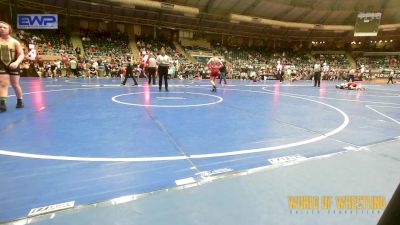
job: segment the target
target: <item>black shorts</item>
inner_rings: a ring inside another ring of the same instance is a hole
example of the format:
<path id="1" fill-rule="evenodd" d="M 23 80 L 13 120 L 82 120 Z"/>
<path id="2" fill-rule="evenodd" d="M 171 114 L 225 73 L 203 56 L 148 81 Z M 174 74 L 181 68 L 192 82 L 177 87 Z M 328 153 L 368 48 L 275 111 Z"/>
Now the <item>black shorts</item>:
<path id="1" fill-rule="evenodd" d="M 19 76 L 20 74 L 20 68 L 18 67 L 15 69 L 9 69 L 8 67 L 0 66 L 0 75 L 4 75 Z"/>

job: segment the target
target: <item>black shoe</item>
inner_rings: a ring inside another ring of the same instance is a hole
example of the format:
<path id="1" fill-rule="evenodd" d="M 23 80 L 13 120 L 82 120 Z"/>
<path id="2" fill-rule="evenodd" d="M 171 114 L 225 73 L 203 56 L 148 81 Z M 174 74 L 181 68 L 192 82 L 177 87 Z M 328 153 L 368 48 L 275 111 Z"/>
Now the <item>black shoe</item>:
<path id="1" fill-rule="evenodd" d="M 17 100 L 16 108 L 24 108 L 24 104 L 22 100 L 20 99 Z"/>
<path id="2" fill-rule="evenodd" d="M 167 89 L 164 90 L 167 92 L 169 92 L 169 90 Z"/>
<path id="3" fill-rule="evenodd" d="M 161 88 L 159 88 L 159 92 L 161 92 Z"/>

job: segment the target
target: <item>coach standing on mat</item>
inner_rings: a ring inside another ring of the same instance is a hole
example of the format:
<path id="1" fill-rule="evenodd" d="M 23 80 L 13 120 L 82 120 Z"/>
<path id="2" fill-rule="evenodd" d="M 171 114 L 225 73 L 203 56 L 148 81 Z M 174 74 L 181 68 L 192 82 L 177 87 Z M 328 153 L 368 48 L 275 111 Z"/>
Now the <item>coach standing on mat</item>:
<path id="1" fill-rule="evenodd" d="M 135 62 L 133 58 L 132 60 L 130 56 L 128 56 L 127 59 L 127 64 L 125 77 L 121 85 L 125 85 L 128 79 L 128 78 L 132 78 L 134 83 L 133 87 L 134 86 L 137 86 L 138 84 L 135 78 L 134 70 L 136 70 L 138 65 Z"/>
<path id="2" fill-rule="evenodd" d="M 7 23 L 0 21 L 0 112 L 4 112 L 7 110 L 6 103 L 8 95 L 8 88 L 10 80 L 13 88 L 17 97 L 17 103 L 16 108 L 23 108 L 24 106 L 22 96 L 22 90 L 19 83 L 20 76 L 19 75 L 19 65 L 24 58 L 24 54 L 21 46 L 19 42 L 15 39 L 10 36 L 12 30 L 11 26 Z"/>
<path id="3" fill-rule="evenodd" d="M 157 68 L 157 62 L 153 54 L 154 53 L 151 53 L 147 63 L 148 64 L 147 69 L 148 67 L 148 85 L 151 85 L 151 82 L 154 86 L 156 81 L 155 79 L 155 76 Z"/>
<path id="4" fill-rule="evenodd" d="M 166 55 L 164 47 L 162 47 L 160 53 L 157 58 L 158 69 L 159 79 L 159 91 L 161 91 L 162 85 L 162 79 L 164 79 L 165 85 L 165 91 L 169 92 L 168 91 L 168 71 L 170 63 L 170 57 L 167 55 Z"/>
<path id="5" fill-rule="evenodd" d="M 221 59 L 222 64 L 224 64 L 220 67 L 219 72 L 220 70 L 220 79 L 219 83 L 221 84 L 223 79 L 226 86 L 227 83 L 226 78 L 226 67 L 224 59 Z"/>

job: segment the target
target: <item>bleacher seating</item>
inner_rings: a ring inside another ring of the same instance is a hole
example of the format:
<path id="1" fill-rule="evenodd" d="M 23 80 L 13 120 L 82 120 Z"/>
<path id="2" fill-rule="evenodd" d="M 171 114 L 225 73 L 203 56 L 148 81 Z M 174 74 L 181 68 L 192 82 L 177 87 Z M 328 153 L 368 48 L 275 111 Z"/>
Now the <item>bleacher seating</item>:
<path id="1" fill-rule="evenodd" d="M 29 44 L 34 44 L 37 50 L 39 55 L 51 55 L 70 54 L 74 54 L 74 50 L 70 41 L 70 36 L 64 33 L 60 28 L 59 30 L 17 30 L 17 38 L 21 40 L 25 46 L 29 46 Z"/>
<path id="2" fill-rule="evenodd" d="M 400 56 L 363 56 L 365 57 L 361 57 L 357 58 L 357 65 L 360 66 L 362 65 L 367 66 L 372 69 L 381 69 L 388 68 L 399 69 L 400 67 L 399 63 L 400 61 Z"/>
<path id="3" fill-rule="evenodd" d="M 313 56 L 315 57 L 315 58 L 320 60 L 322 63 L 326 62 L 331 68 L 340 69 L 346 69 L 350 68 L 350 63 L 346 56 L 343 54 L 317 54 Z"/>
<path id="4" fill-rule="evenodd" d="M 128 45 L 129 41 L 129 37 L 126 33 L 122 33 L 118 31 L 116 32 L 94 31 L 81 31 L 82 41 L 83 46 L 87 55 L 96 56 L 110 56 L 110 57 L 119 55 L 123 55 L 132 52 Z"/>
<path id="5" fill-rule="evenodd" d="M 172 42 L 170 42 L 163 40 L 153 39 L 141 37 L 136 37 L 137 45 L 141 54 L 144 51 L 150 51 L 156 54 L 158 54 L 161 48 L 164 47 L 165 50 L 167 55 L 180 57 L 182 56 L 178 50 L 177 50 Z"/>

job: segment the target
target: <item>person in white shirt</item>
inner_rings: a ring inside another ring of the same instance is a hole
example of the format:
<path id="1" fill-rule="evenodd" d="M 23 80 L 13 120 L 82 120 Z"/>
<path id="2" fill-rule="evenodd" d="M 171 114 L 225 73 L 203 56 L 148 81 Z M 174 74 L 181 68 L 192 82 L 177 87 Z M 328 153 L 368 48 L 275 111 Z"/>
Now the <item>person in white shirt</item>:
<path id="1" fill-rule="evenodd" d="M 321 77 L 321 69 L 322 71 L 320 61 L 317 61 L 314 65 L 313 71 L 314 73 L 314 86 L 315 88 L 318 84 L 318 87 L 320 87 Z"/>
<path id="2" fill-rule="evenodd" d="M 387 83 L 388 85 L 390 81 L 393 85 L 394 82 L 393 81 L 394 74 L 394 71 L 392 70 L 389 75 Z"/>
<path id="3" fill-rule="evenodd" d="M 165 85 L 165 91 L 169 92 L 168 91 L 168 69 L 170 65 L 170 57 L 167 55 L 166 54 L 165 50 L 162 46 L 160 53 L 160 55 L 158 55 L 157 60 L 156 59 L 158 65 L 159 83 L 159 91 L 161 91 L 162 85 L 162 79 L 164 79 Z"/>
<path id="4" fill-rule="evenodd" d="M 155 85 L 156 80 L 155 78 L 157 66 L 157 62 L 154 55 L 152 53 L 149 58 L 147 63 L 148 71 L 148 85 L 150 85 L 151 83 L 152 82 L 154 86 Z"/>
<path id="5" fill-rule="evenodd" d="M 322 68 L 321 79 L 325 79 L 323 78 L 328 79 L 326 78 L 328 74 L 330 69 L 328 64 L 325 62 L 324 61 Z"/>
<path id="6" fill-rule="evenodd" d="M 363 65 L 361 65 L 360 72 L 362 76 L 366 71 L 365 66 Z"/>
<path id="7" fill-rule="evenodd" d="M 351 69 L 349 72 L 348 81 L 350 82 L 354 82 L 355 78 L 356 69 L 355 71 L 355 69 Z"/>
<path id="8" fill-rule="evenodd" d="M 98 65 L 99 67 L 97 60 L 95 60 L 92 64 L 93 67 L 97 70 L 98 70 Z"/>
<path id="9" fill-rule="evenodd" d="M 284 70 L 283 66 L 280 61 L 277 61 L 277 63 L 276 67 L 278 79 L 279 79 L 282 84 L 283 81 L 283 68 Z"/>
<path id="10" fill-rule="evenodd" d="M 72 58 L 69 63 L 70 63 L 70 67 L 72 72 L 73 72 L 74 76 L 78 77 L 77 63 L 75 59 L 73 58 Z"/>

